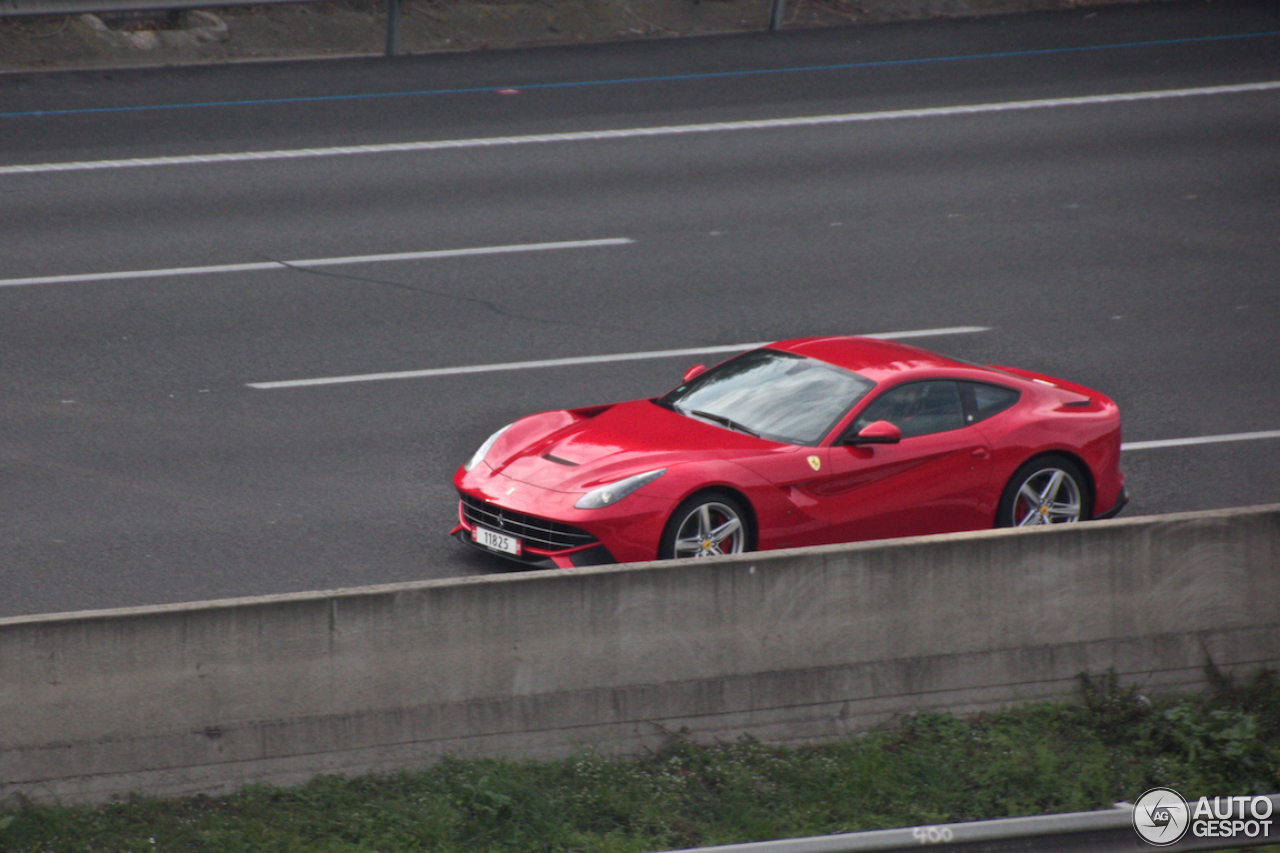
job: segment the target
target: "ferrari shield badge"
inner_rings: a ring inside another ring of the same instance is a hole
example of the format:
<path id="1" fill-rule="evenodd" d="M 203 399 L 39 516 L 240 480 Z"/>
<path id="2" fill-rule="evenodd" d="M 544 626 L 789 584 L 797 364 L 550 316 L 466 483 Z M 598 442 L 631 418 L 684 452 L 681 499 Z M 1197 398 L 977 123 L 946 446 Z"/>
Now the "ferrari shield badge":
<path id="1" fill-rule="evenodd" d="M 821 461 L 819 457 L 815 455 L 810 455 L 807 459 L 810 466 L 814 471 L 818 471 L 821 466 Z"/>

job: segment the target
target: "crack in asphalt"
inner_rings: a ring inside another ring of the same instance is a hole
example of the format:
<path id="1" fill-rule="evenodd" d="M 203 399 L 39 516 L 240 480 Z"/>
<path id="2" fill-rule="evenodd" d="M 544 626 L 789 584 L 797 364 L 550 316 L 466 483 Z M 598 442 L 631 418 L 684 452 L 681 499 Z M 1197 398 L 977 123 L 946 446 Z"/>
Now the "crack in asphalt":
<path id="1" fill-rule="evenodd" d="M 547 318 L 526 314 L 516 314 L 503 309 L 495 302 L 478 297 L 466 296 L 381 278 L 372 278 L 302 266 L 268 256 L 258 255 L 263 259 L 306 274 L 381 286 L 480 306 L 499 316 L 509 319 L 546 325 L 585 327 L 605 331 L 638 333 L 653 336 L 651 329 L 583 322 L 580 318 L 564 319 Z M 713 344 L 717 342 L 707 338 L 694 337 L 695 342 Z"/>

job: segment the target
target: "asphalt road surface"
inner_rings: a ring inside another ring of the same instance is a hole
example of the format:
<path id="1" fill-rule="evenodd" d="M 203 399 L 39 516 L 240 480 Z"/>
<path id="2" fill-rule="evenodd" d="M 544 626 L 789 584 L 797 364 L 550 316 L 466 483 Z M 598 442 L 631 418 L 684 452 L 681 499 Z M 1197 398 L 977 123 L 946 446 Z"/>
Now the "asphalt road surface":
<path id="1" fill-rule="evenodd" d="M 807 334 L 927 332 L 913 342 L 972 360 L 1038 369 L 1101 389 L 1122 406 L 1131 515 L 1280 502 L 1280 10 L 1272 3 L 1192 2 L 779 34 L 429 57 L 0 76 L 0 616 L 199 600 L 457 576 L 504 570 L 445 537 L 457 514 L 449 477 L 489 431 L 529 411 L 655 395 L 675 384 L 684 368 L 725 354 L 661 355 Z M 592 356 L 658 353 L 620 362 Z"/>

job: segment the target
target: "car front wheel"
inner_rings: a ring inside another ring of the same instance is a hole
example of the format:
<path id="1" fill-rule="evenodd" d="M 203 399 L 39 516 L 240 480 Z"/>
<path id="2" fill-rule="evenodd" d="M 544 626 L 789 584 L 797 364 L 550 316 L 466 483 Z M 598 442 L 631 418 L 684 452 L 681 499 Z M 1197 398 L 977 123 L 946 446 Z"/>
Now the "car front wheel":
<path id="1" fill-rule="evenodd" d="M 1006 487 L 997 511 L 996 527 L 1021 527 L 1084 521 L 1091 518 L 1088 481 L 1079 465 L 1067 458 L 1055 455 L 1032 459 L 1017 470 Z"/>
<path id="2" fill-rule="evenodd" d="M 672 515 L 665 528 L 659 550 L 659 559 L 699 558 L 718 555 L 743 553 L 749 549 L 750 537 L 750 523 L 748 515 L 736 499 L 722 493 L 709 493 L 695 496 L 682 503 Z"/>

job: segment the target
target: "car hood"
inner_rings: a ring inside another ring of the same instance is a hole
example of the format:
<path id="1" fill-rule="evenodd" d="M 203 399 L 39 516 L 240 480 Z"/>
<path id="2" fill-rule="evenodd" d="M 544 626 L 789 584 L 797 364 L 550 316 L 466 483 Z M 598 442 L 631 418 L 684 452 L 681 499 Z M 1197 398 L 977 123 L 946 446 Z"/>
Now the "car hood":
<path id="1" fill-rule="evenodd" d="M 770 442 L 682 415 L 645 399 L 611 406 L 591 417 L 569 412 L 549 413 L 530 419 L 530 423 L 518 422 L 493 449 L 486 461 L 495 472 L 524 483 L 557 491 L 584 491 L 639 473 L 692 461 L 733 457 L 779 446 Z"/>

